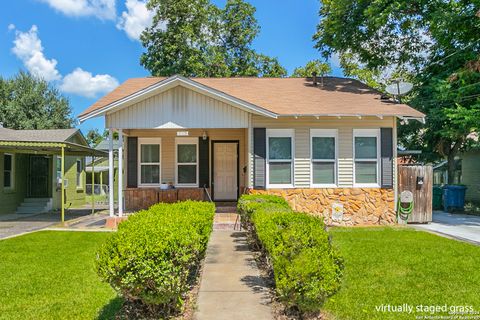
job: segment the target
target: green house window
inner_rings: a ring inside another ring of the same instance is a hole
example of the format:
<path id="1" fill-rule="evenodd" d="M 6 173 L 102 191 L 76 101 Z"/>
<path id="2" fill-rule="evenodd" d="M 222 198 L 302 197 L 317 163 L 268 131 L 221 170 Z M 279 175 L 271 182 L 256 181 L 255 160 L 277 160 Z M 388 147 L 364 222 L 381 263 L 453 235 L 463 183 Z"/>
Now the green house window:
<path id="1" fill-rule="evenodd" d="M 13 186 L 13 177 L 14 179 L 13 172 L 13 155 L 11 154 L 4 154 L 3 160 L 4 162 L 4 180 L 3 184 L 4 188 L 12 188 Z"/>

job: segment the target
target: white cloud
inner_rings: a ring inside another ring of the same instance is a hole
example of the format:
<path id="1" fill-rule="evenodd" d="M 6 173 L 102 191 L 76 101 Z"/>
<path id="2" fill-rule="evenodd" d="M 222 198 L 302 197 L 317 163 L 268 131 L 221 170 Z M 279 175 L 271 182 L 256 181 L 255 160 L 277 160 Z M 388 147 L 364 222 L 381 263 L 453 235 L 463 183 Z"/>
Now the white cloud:
<path id="1" fill-rule="evenodd" d="M 126 0 L 125 4 L 127 11 L 122 12 L 122 16 L 118 18 L 117 29 L 124 30 L 128 37 L 133 40 L 139 40 L 142 31 L 151 25 L 154 13 L 146 8 L 146 2 L 137 0 Z"/>
<path id="2" fill-rule="evenodd" d="M 91 98 L 94 98 L 97 94 L 111 91 L 112 90 L 119 85 L 118 81 L 113 77 L 107 74 L 101 74 L 93 76 L 92 73 L 85 71 L 80 68 L 76 68 L 74 71 L 64 77 L 62 84 L 60 85 L 60 89 L 64 92 L 70 93 Z"/>
<path id="3" fill-rule="evenodd" d="M 47 81 L 58 81 L 60 85 L 60 90 L 64 92 L 86 97 L 93 98 L 100 93 L 104 93 L 112 90 L 118 85 L 118 81 L 113 77 L 107 74 L 92 75 L 91 72 L 85 71 L 78 67 L 74 71 L 62 78 L 60 73 L 56 68 L 58 62 L 54 59 L 47 59 L 43 52 L 44 49 L 38 35 L 38 28 L 34 24 L 28 32 L 16 31 L 16 35 L 12 51 L 23 63 L 30 73 Z"/>
<path id="4" fill-rule="evenodd" d="M 28 32 L 17 31 L 12 50 L 15 55 L 22 61 L 29 72 L 48 81 L 57 80 L 61 79 L 61 75 L 56 68 L 57 62 L 55 59 L 47 59 L 44 54 L 42 45 L 38 35 L 38 28 L 34 24 Z"/>
<path id="5" fill-rule="evenodd" d="M 8 26 L 8 30 L 11 31 L 15 29 L 16 28 L 14 24 L 10 23 Z"/>
<path id="6" fill-rule="evenodd" d="M 78 17 L 83 16 L 94 16 L 103 20 L 116 20 L 116 9 L 115 0 L 39 0 L 42 2 L 46 3 L 56 10 L 68 16 Z"/>

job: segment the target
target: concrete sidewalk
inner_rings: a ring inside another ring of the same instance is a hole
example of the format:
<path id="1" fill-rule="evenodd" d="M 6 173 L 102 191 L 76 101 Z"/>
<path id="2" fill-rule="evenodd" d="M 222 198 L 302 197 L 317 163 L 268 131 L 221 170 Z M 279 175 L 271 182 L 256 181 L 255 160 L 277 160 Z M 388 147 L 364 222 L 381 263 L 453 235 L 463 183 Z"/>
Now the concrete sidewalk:
<path id="1" fill-rule="evenodd" d="M 427 224 L 409 225 L 412 227 L 422 230 L 434 232 L 443 235 L 463 241 L 469 242 L 480 246 L 480 217 L 471 215 L 459 214 L 455 214 L 439 211 L 435 211 L 433 214 L 433 220 L 431 223 Z"/>
<path id="2" fill-rule="evenodd" d="M 253 256 L 246 241 L 246 236 L 244 232 L 232 231 L 214 230 L 211 236 L 208 247 L 200 286 L 195 319 L 200 320 L 216 320 L 225 319 L 234 320 L 238 319 L 247 320 L 255 320 L 272 319 L 268 293 L 264 280 L 260 275 Z"/>

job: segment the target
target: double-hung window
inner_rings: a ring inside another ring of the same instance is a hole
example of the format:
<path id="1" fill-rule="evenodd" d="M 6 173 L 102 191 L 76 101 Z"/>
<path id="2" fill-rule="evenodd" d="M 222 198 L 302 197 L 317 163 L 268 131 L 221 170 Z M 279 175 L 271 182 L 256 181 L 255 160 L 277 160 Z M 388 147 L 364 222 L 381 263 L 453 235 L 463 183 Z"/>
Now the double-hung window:
<path id="1" fill-rule="evenodd" d="M 3 167 L 4 179 L 3 184 L 4 188 L 10 189 L 13 188 L 14 180 L 14 169 L 13 171 L 14 165 L 14 156 L 11 154 L 4 154 L 3 159 Z"/>
<path id="2" fill-rule="evenodd" d="M 380 151 L 379 142 L 380 133 L 379 129 L 354 129 L 353 133 L 354 135 L 354 184 L 357 186 L 375 187 L 379 185 L 379 165 Z"/>
<path id="3" fill-rule="evenodd" d="M 82 188 L 82 178 L 83 164 L 81 159 L 77 159 L 76 162 L 76 187 L 78 188 Z"/>
<path id="4" fill-rule="evenodd" d="M 293 185 L 294 164 L 293 149 L 293 129 L 268 129 L 267 132 L 267 182 L 269 187 L 292 187 Z"/>
<path id="5" fill-rule="evenodd" d="M 161 161 L 161 140 L 158 138 L 139 138 L 139 168 L 140 186 L 156 186 L 160 185 Z"/>
<path id="6" fill-rule="evenodd" d="M 176 138 L 176 185 L 181 186 L 198 186 L 198 138 Z"/>
<path id="7" fill-rule="evenodd" d="M 311 185 L 314 187 L 335 187 L 337 182 L 337 135 L 337 129 L 311 129 Z"/>

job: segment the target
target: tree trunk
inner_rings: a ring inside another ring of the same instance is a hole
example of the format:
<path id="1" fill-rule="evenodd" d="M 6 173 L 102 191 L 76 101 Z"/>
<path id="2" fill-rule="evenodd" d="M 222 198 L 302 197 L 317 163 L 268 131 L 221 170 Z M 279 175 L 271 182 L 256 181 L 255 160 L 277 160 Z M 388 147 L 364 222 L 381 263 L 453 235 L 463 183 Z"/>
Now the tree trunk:
<path id="1" fill-rule="evenodd" d="M 447 176 L 447 181 L 449 185 L 454 184 L 455 182 L 455 172 L 456 168 L 455 157 L 455 153 L 451 152 L 450 152 L 447 158 L 447 171 L 448 175 Z"/>

